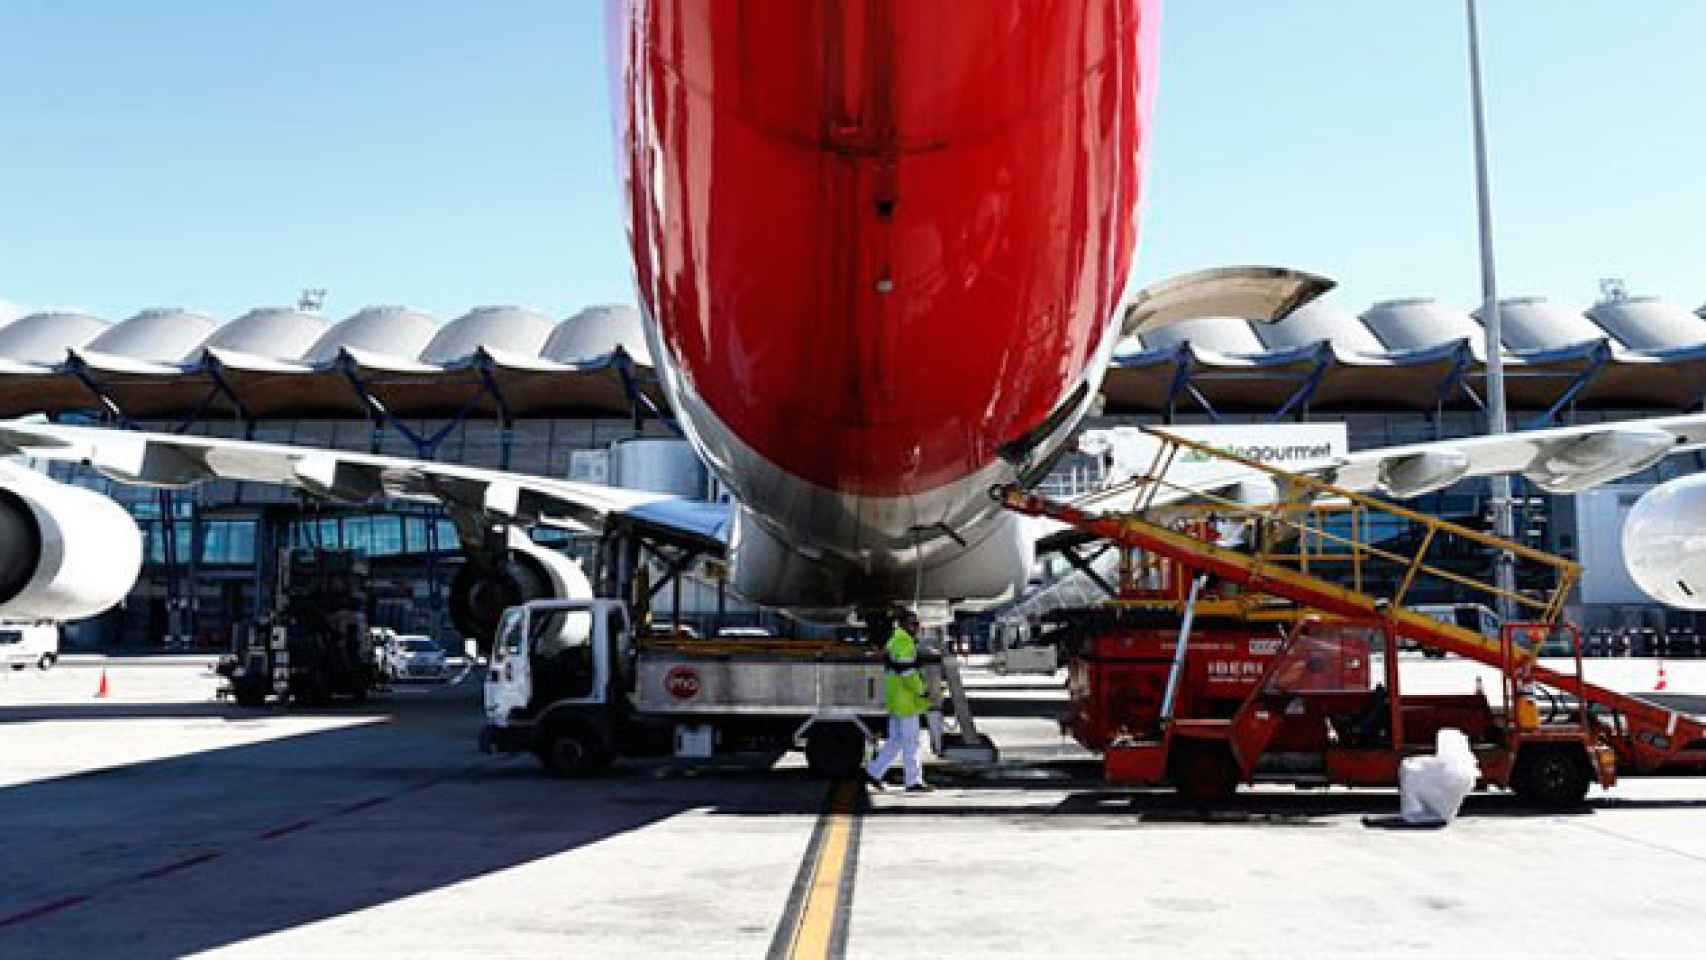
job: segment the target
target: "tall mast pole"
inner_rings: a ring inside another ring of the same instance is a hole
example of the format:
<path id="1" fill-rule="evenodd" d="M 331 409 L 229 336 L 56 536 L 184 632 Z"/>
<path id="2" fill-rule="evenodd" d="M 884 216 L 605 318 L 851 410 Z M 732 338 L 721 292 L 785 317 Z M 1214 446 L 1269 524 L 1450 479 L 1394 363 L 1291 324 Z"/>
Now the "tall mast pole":
<path id="1" fill-rule="evenodd" d="M 1474 144 L 1483 302 L 1481 316 L 1485 333 L 1487 434 L 1504 434 L 1508 429 L 1502 350 L 1502 330 L 1495 276 L 1486 139 L 1476 0 L 1466 0 L 1473 120 Z M 1491 477 L 1491 502 L 1495 535 L 1506 540 L 1514 539 L 1510 477 L 1502 473 Z M 1515 591 L 1514 557 L 1507 551 L 1500 551 L 1495 560 L 1496 584 L 1505 595 L 1499 601 L 1501 618 L 1514 619 L 1516 604 L 1507 596 Z"/>

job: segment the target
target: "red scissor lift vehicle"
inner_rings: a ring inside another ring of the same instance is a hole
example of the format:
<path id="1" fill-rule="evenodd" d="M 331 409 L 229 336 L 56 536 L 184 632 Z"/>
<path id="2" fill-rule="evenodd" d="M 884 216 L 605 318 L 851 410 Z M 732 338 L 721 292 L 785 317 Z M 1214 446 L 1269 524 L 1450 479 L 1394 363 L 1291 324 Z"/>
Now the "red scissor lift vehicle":
<path id="1" fill-rule="evenodd" d="M 1122 550 L 1119 595 L 1105 605 L 1057 614 L 1057 639 L 1069 664 L 1070 730 L 1082 744 L 1103 754 L 1105 775 L 1112 784 L 1171 784 L 1190 797 L 1211 800 L 1254 780 L 1310 785 L 1395 786 L 1404 757 L 1433 752 L 1436 732 L 1449 726 L 1467 735 L 1486 782 L 1547 806 L 1577 803 L 1593 781 L 1610 788 L 1621 771 L 1650 772 L 1663 768 L 1706 768 L 1706 726 L 1687 716 L 1583 680 L 1579 631 L 1561 619 L 1563 602 L 1580 569 L 1568 560 L 1157 431 L 1164 442 L 1148 475 L 1138 479 L 1131 513 L 1093 513 L 1010 488 L 995 493 L 1008 509 L 1053 519 Z M 1404 608 L 1403 597 L 1424 577 L 1532 610 L 1533 621 L 1506 624 L 1496 639 Z M 1401 640 L 1453 654 L 1497 670 L 1498 704 L 1485 692 L 1405 694 L 1398 664 Z M 1547 593 L 1508 593 L 1428 561 L 1430 551 L 1454 541 L 1483 549 L 1503 550 L 1554 575 Z M 1258 507 L 1223 499 L 1208 485 L 1188 489 L 1166 481 L 1167 468 L 1182 449 L 1270 478 L 1281 496 Z M 1364 536 L 1374 515 L 1398 516 L 1417 531 L 1414 549 L 1402 552 Z M 1564 672 L 1538 664 L 1540 649 L 1561 638 L 1575 650 L 1574 670 Z"/>

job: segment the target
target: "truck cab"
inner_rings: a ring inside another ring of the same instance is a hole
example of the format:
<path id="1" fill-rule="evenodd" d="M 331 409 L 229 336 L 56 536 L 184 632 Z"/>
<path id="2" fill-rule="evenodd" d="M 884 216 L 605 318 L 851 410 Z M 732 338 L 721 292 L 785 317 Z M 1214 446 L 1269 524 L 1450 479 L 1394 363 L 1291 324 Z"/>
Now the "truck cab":
<path id="1" fill-rule="evenodd" d="M 626 606 L 619 601 L 591 599 L 537 601 L 508 609 L 499 622 L 483 690 L 486 724 L 481 738 L 484 748 L 510 751 L 533 750 L 549 771 L 562 775 L 590 772 L 606 766 L 616 755 L 624 689 L 630 685 L 634 650 L 633 631 Z"/>

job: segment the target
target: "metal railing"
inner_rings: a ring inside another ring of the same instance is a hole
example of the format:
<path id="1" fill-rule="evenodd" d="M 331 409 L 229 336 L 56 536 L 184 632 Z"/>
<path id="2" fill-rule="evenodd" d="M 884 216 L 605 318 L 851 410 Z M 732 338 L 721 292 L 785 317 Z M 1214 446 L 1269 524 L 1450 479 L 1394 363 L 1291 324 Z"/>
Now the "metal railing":
<path id="1" fill-rule="evenodd" d="M 1350 588 L 1360 594 L 1372 586 L 1371 566 L 1388 564 L 1398 583 L 1383 603 L 1399 608 L 1420 578 L 1431 577 L 1476 594 L 1465 599 L 1497 605 L 1498 599 L 1508 600 L 1535 622 L 1553 623 L 1561 616 L 1565 600 L 1580 575 L 1580 566 L 1573 561 L 1330 483 L 1309 475 L 1288 472 L 1230 452 L 1161 430 L 1144 428 L 1162 441 L 1148 472 L 1136 477 L 1135 513 L 1151 517 L 1159 513 L 1211 513 L 1221 524 L 1238 522 L 1253 539 L 1251 553 L 1259 565 L 1272 563 L 1310 575 L 1312 565 L 1349 564 Z M 1502 550 L 1537 567 L 1553 586 L 1539 595 L 1506 589 L 1430 561 L 1430 553 L 1452 542 L 1497 552 Z M 1277 495 L 1271 503 L 1252 503 L 1231 499 L 1215 491 L 1230 484 L 1226 474 L 1196 484 L 1171 480 L 1167 475 L 1182 450 L 1248 469 L 1272 482 Z M 1403 521 L 1419 537 L 1413 550 L 1369 542 L 1368 531 L 1383 516 Z M 1329 516 L 1348 517 L 1344 530 L 1330 529 Z"/>

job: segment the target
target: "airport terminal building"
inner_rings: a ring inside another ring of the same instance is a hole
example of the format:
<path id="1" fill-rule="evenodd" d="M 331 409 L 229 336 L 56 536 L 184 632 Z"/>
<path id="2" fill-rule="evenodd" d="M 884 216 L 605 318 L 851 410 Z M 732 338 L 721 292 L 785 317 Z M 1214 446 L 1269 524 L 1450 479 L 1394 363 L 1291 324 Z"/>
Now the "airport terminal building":
<path id="1" fill-rule="evenodd" d="M 447 322 L 408 307 L 374 306 L 335 321 L 309 309 L 257 308 L 225 322 L 193 310 L 149 309 L 116 323 L 76 312 L 42 312 L 0 322 L 0 417 L 43 413 L 56 419 L 385 453 L 714 497 L 713 480 L 678 440 L 634 309 L 594 306 L 562 319 L 524 307 L 479 307 Z M 1377 303 L 1360 312 L 1320 302 L 1271 327 L 1231 319 L 1190 322 L 1121 344 L 1104 384 L 1102 410 L 1087 424 L 1345 422 L 1353 449 L 1471 435 L 1483 430 L 1484 333 L 1475 315 L 1435 300 L 1410 299 Z M 70 633 L 68 647 L 146 649 L 173 641 L 223 646 L 232 624 L 254 614 L 278 548 L 316 545 L 364 550 L 378 573 L 377 623 L 449 637 L 444 592 L 460 556 L 455 531 L 441 510 L 382 511 L 318 503 L 277 487 L 221 481 L 178 492 L 129 487 L 80 470 L 76 480 L 105 490 L 128 507 L 144 531 L 148 562 L 126 605 Z M 1706 396 L 1706 312 L 1613 292 L 1583 312 L 1535 297 L 1506 300 L 1501 307 L 1512 429 L 1699 411 Z M 1553 496 L 1516 481 L 1518 537 L 1535 546 L 1579 558 L 1587 569 L 1570 612 L 1586 627 L 1694 632 L 1694 617 L 1650 604 L 1623 574 L 1618 539 L 1622 515 L 1647 485 L 1706 466 L 1697 455 L 1682 455 L 1647 473 L 1583 495 Z M 1424 499 L 1423 510 L 1474 524 L 1487 516 L 1486 484 L 1469 481 Z M 1100 481 L 1102 466 L 1091 457 L 1066 457 L 1046 483 L 1054 493 L 1080 492 Z M 716 608 L 715 588 L 699 579 L 682 592 L 682 618 Z M 771 615 L 722 597 L 727 610 L 761 623 Z M 585 556 L 591 542 L 559 536 L 563 548 Z"/>

